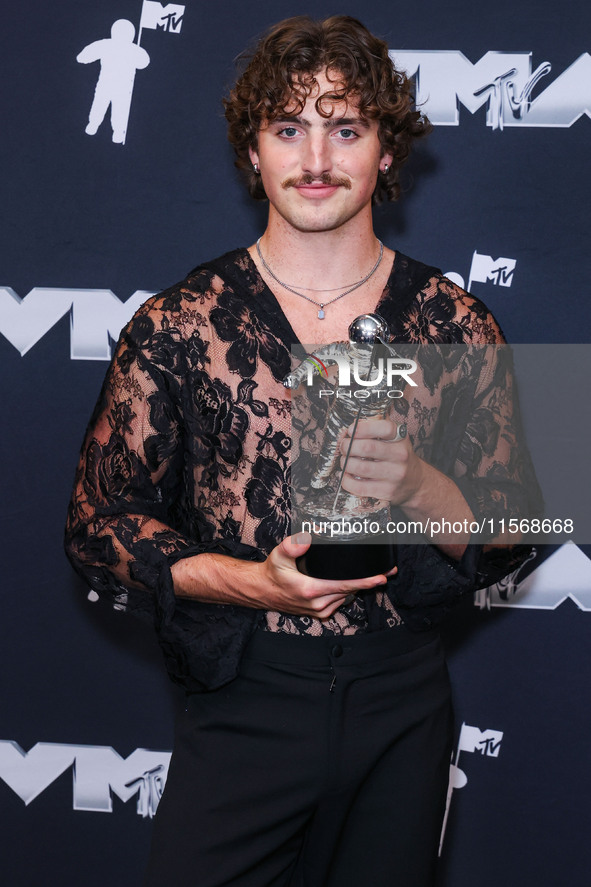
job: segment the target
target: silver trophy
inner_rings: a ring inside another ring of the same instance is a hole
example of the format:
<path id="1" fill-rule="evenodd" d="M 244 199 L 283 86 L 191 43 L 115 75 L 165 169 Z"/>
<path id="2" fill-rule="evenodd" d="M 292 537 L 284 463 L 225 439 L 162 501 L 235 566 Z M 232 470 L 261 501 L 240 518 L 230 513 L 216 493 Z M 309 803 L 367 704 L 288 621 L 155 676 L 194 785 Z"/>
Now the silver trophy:
<path id="1" fill-rule="evenodd" d="M 341 466 L 341 444 L 343 430 L 352 427 L 349 439 L 354 440 L 359 421 L 366 418 L 385 417 L 392 403 L 391 394 L 402 397 L 402 391 L 390 389 L 393 363 L 400 368 L 402 375 L 412 369 L 412 362 L 401 358 L 389 343 L 390 335 L 386 321 L 379 314 L 364 314 L 354 320 L 348 330 L 349 342 L 329 344 L 307 356 L 283 381 L 287 388 L 296 389 L 304 382 L 311 386 L 317 376 L 330 384 L 330 407 L 324 424 L 322 444 L 305 495 L 294 489 L 293 505 L 295 529 L 307 525 L 312 528 L 313 544 L 298 564 L 301 571 L 322 578 L 357 578 L 388 571 L 394 564 L 393 539 L 384 542 L 384 529 L 390 516 L 389 502 L 352 494 L 341 488 L 349 456 L 348 451 Z M 406 425 L 398 425 L 397 440 L 406 436 Z"/>

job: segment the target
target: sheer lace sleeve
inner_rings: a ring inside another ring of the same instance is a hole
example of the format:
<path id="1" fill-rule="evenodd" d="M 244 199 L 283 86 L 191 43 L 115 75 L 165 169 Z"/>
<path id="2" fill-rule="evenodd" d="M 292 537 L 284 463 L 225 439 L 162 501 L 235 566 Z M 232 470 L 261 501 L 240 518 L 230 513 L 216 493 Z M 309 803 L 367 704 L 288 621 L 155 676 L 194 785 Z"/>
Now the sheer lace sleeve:
<path id="1" fill-rule="evenodd" d="M 120 338 L 84 440 L 68 514 L 65 539 L 66 551 L 75 569 L 95 591 L 112 599 L 115 607 L 149 617 L 155 626 L 171 678 L 192 690 L 219 686 L 234 676 L 240 652 L 260 615 L 254 610 L 175 598 L 170 566 L 178 558 L 211 551 L 243 559 L 260 560 L 265 556 L 254 544 L 244 544 L 241 537 L 244 477 L 251 462 L 242 450 L 249 420 L 263 409 L 252 396 L 255 382 L 233 394 L 229 385 L 211 371 L 212 364 L 221 373 L 230 345 L 214 335 L 208 317 L 221 289 L 210 272 L 202 271 L 181 285 L 151 299 L 136 314 Z"/>
<path id="2" fill-rule="evenodd" d="M 503 518 L 539 515 L 543 503 L 522 430 L 511 352 L 495 319 L 482 303 L 441 277 L 433 280 L 402 313 L 400 335 L 415 342 L 396 346 L 400 353 L 418 352 L 422 375 L 421 393 L 395 404 L 408 426 L 417 454 L 456 482 L 482 530 L 469 544 L 461 561 L 451 560 L 433 545 L 399 545 L 399 573 L 390 583 L 391 600 L 407 622 L 417 628 L 428 628 L 441 621 L 459 595 L 491 584 L 514 569 L 528 554 L 530 546 L 494 543 Z"/>
<path id="3" fill-rule="evenodd" d="M 66 533 L 66 550 L 74 567 L 97 592 L 110 592 L 119 608 L 151 610 L 152 604 L 145 592 L 154 592 L 166 557 L 187 547 L 192 543 L 187 534 L 174 529 L 175 519 L 171 506 L 177 499 L 182 478 L 182 446 L 180 426 L 181 401 L 180 394 L 184 359 L 183 350 L 173 330 L 163 328 L 157 314 L 145 305 L 123 332 L 88 428 L 76 474 L 74 490 L 69 509 Z"/>

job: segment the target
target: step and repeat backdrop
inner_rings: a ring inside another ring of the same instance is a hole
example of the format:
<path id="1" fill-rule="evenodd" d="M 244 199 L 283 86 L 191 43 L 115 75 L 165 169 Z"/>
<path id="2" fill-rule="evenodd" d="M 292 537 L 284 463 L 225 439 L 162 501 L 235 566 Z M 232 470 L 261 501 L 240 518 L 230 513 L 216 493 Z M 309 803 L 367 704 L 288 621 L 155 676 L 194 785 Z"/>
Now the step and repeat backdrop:
<path id="1" fill-rule="evenodd" d="M 376 211 L 376 232 L 387 244 L 445 271 L 490 305 L 511 343 L 588 343 L 591 336 L 589 220 L 589 156 L 591 140 L 591 6 L 581 0 L 485 3 L 418 1 L 414 4 L 258 0 L 254 2 L 187 0 L 183 5 L 137 0 L 24 2 L 3 5 L 0 62 L 2 76 L 0 324 L 2 573 L 0 753 L 0 878 L 7 887 L 132 887 L 140 885 L 154 814 L 166 778 L 178 692 L 167 682 L 151 630 L 93 600 L 61 553 L 63 525 L 78 449 L 119 330 L 145 298 L 182 278 L 197 263 L 254 241 L 265 226 L 265 207 L 251 202 L 233 166 L 220 100 L 233 81 L 235 57 L 270 24 L 293 14 L 354 14 L 388 42 L 395 60 L 416 78 L 417 96 L 436 128 L 404 174 L 404 198 Z M 591 869 L 590 818 L 591 550 L 588 541 L 539 547 L 516 575 L 462 603 L 445 630 L 456 700 L 457 729 L 441 855 L 441 887 L 587 886 Z M 560 429 L 565 401 L 555 395 L 539 399 L 543 428 Z M 569 440 L 558 437 L 552 455 L 557 468 L 569 463 Z M 577 484 L 591 491 L 584 465 Z"/>

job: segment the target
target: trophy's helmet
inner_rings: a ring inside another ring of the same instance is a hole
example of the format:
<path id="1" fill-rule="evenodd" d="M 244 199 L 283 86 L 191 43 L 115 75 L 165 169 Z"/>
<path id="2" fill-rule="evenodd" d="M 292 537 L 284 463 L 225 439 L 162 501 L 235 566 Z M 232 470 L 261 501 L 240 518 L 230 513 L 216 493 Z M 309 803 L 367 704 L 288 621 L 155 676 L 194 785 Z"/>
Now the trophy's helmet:
<path id="1" fill-rule="evenodd" d="M 357 344 L 362 343 L 369 344 L 373 344 L 379 341 L 386 343 L 390 340 L 390 334 L 388 325 L 382 316 L 376 313 L 359 315 L 349 326 L 348 333 L 350 342 Z"/>

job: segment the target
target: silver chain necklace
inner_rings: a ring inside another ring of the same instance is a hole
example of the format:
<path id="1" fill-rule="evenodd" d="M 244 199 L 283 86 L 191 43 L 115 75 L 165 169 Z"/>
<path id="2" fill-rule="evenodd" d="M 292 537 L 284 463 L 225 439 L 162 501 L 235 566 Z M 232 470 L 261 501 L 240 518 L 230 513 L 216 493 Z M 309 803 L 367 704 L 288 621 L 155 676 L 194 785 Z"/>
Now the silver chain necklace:
<path id="1" fill-rule="evenodd" d="M 325 308 L 359 288 L 371 278 L 378 268 L 382 260 L 384 248 L 383 243 L 378 240 L 380 250 L 378 258 L 375 264 L 372 268 L 362 279 L 351 286 L 339 295 L 326 302 L 319 302 L 293 288 L 279 279 L 266 262 L 262 254 L 260 247 L 260 236 L 256 243 L 257 252 L 263 266 L 269 275 L 281 286 L 292 293 L 312 303 L 318 307 L 318 319 L 325 319 Z"/>

